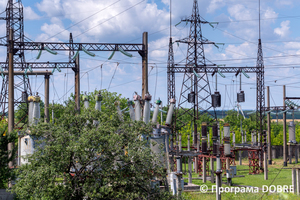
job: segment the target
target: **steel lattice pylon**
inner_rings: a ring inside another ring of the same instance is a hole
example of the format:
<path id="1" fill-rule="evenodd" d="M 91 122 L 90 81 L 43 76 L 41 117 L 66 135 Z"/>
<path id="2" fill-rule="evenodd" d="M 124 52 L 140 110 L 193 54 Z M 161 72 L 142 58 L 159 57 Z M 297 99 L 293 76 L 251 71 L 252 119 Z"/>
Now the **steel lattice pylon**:
<path id="1" fill-rule="evenodd" d="M 257 131 L 258 131 L 262 134 L 264 127 L 264 119 L 265 113 L 264 115 L 265 99 L 264 80 L 264 67 L 263 56 L 261 40 L 260 38 L 258 41 L 258 45 L 257 64 L 257 101 L 256 106 L 257 114 L 256 112 Z"/>
<path id="2" fill-rule="evenodd" d="M 9 45 L 8 46 L 10 28 L 13 30 L 13 41 L 15 42 L 24 43 L 24 35 L 23 12 L 23 6 L 20 0 L 13 2 L 13 0 L 9 0 L 7 5 L 6 12 L 6 18 L 0 18 L 6 20 L 6 34 L 5 38 L 1 38 L 6 40 L 7 46 L 7 56 L 6 63 L 8 63 L 8 59 Z M 27 115 L 27 106 L 20 107 L 22 103 L 26 103 L 27 97 L 28 94 L 32 94 L 29 81 L 24 75 L 20 76 L 15 76 L 14 81 L 14 86 L 15 94 L 14 105 L 24 109 L 24 111 Z M 0 98 L 2 116 L 7 115 L 8 107 L 8 76 L 4 76 L 2 83 L 2 86 Z M 16 51 L 14 51 L 13 62 L 17 65 L 22 67 L 18 70 L 24 71 L 26 67 L 24 52 L 24 48 L 18 47 Z M 3 70 L 8 71 L 8 64 L 3 65 Z"/>
<path id="3" fill-rule="evenodd" d="M 190 67 L 189 71 L 184 73 L 184 76 L 178 106 L 176 117 L 176 124 L 178 129 L 186 125 L 184 121 L 187 115 L 190 116 L 194 127 L 194 146 L 198 145 L 197 144 L 197 121 L 200 115 L 204 113 L 208 113 L 208 110 L 213 108 L 211 101 L 211 91 L 207 74 L 206 69 L 207 66 L 215 66 L 215 64 L 206 64 L 206 60 L 204 52 L 204 44 L 216 44 L 210 41 L 203 37 L 201 28 L 201 24 L 206 24 L 210 22 L 202 20 L 199 14 L 198 4 L 197 0 L 194 0 L 193 7 L 193 12 L 192 16 L 181 21 L 190 22 L 190 29 L 189 36 L 186 38 L 176 42 L 184 43 L 188 44 L 187 54 L 186 61 L 186 67 Z M 200 68 L 205 72 L 196 74 L 195 71 Z M 189 94 L 194 94 L 194 98 L 188 99 Z M 213 117 L 216 118 L 216 115 L 214 111 Z"/>
<path id="4" fill-rule="evenodd" d="M 168 63 L 167 70 L 167 75 L 168 93 L 168 105 L 171 99 L 175 99 L 175 78 L 174 61 L 174 54 L 173 49 L 172 38 L 170 37 L 169 45 L 168 60 L 167 65 Z"/>

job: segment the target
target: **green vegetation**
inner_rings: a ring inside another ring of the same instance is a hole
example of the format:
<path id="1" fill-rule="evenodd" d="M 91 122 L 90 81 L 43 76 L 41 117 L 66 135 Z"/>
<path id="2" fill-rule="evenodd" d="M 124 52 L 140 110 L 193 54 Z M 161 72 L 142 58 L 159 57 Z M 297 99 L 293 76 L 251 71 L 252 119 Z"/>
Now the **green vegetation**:
<path id="1" fill-rule="evenodd" d="M 226 111 L 226 116 L 222 119 L 219 120 L 220 125 L 220 129 L 222 132 L 224 123 L 229 123 L 230 126 L 230 130 L 235 132 L 236 138 L 236 143 L 242 143 L 241 134 L 241 121 L 242 123 L 242 131 L 246 131 L 247 137 L 247 142 L 251 141 L 251 131 L 256 129 L 256 113 L 249 115 L 249 118 L 243 118 L 241 114 L 234 110 Z M 283 123 L 278 124 L 273 122 L 271 124 L 271 137 L 272 145 L 283 145 Z M 188 124 L 183 127 L 178 131 L 182 136 L 182 145 L 186 147 L 187 141 L 187 135 L 192 132 L 192 126 L 190 122 L 190 118 L 186 117 L 183 121 L 184 121 Z M 198 126 L 198 132 L 201 133 L 201 122 L 212 122 L 212 118 L 207 114 L 205 114 L 200 116 L 197 122 Z M 296 129 L 296 140 L 300 142 L 300 122 L 295 121 Z M 212 146 L 212 131 L 210 128 L 210 141 Z M 285 129 L 288 130 L 288 123 Z M 287 138 L 289 137 L 287 130 Z M 266 120 L 265 118 L 265 123 L 267 123 Z"/>
<path id="2" fill-rule="evenodd" d="M 273 160 L 273 164 L 269 165 L 268 172 L 268 180 L 264 180 L 264 175 L 263 173 L 256 175 L 249 175 L 248 159 L 243 159 L 243 166 L 237 165 L 237 175 L 242 175 L 245 177 L 237 177 L 233 178 L 232 183 L 233 183 L 233 187 L 238 185 L 241 186 L 249 186 L 261 188 L 265 185 L 269 186 L 270 185 L 280 186 L 287 185 L 292 185 L 292 176 L 291 168 L 300 168 L 300 163 L 296 164 L 289 164 L 288 167 L 282 167 L 283 163 L 282 159 L 277 159 Z M 236 199 L 240 198 L 252 200 L 253 199 L 260 199 L 263 194 L 262 192 L 258 193 L 236 193 L 238 194 L 230 193 L 222 193 L 222 199 Z M 263 197 L 263 199 L 299 199 L 299 196 L 291 194 L 283 194 L 275 193 L 277 194 L 266 193 Z M 189 193 L 185 192 L 184 196 L 189 199 L 215 199 L 215 194 L 203 194 L 199 192 L 193 193 Z M 203 181 L 195 179 L 191 181 L 198 185 L 204 185 Z M 208 180 L 205 184 L 211 189 L 213 184 Z M 223 187 L 227 187 L 226 183 L 226 179 L 227 178 L 223 177 Z M 193 173 L 193 177 L 197 177 L 197 174 Z M 189 175 L 184 175 L 186 179 Z M 185 179 L 185 182 L 189 180 Z"/>
<path id="3" fill-rule="evenodd" d="M 17 136 L 16 132 L 10 133 L 12 134 L 7 134 L 8 128 L 7 122 L 5 120 L 1 120 L 3 121 L 0 121 L 0 189 L 2 189 L 7 188 L 8 184 L 8 182 L 13 176 L 13 169 L 8 168 L 8 164 L 9 162 L 14 160 L 15 159 L 17 147 L 15 147 L 12 151 L 8 151 L 7 147 L 9 143 L 16 143 L 17 141 Z"/>
<path id="4" fill-rule="evenodd" d="M 31 135 L 35 138 L 36 146 L 34 154 L 28 157 L 29 164 L 22 165 L 16 172 L 17 178 L 16 184 L 13 189 L 19 199 L 81 199 L 85 198 L 92 199 L 170 199 L 174 198 L 170 194 L 151 187 L 151 180 L 155 177 L 160 178 L 164 182 L 165 172 L 157 155 L 152 154 L 147 141 L 141 138 L 148 137 L 152 130 L 152 126 L 140 121 L 136 122 L 131 121 L 126 114 L 122 120 L 118 115 L 113 103 L 116 99 L 125 105 L 126 99 L 122 98 L 114 93 L 103 92 L 103 102 L 102 111 L 96 111 L 93 106 L 93 96 L 90 95 L 91 102 L 90 109 L 82 109 L 80 115 L 74 110 L 75 106 L 72 100 L 67 103 L 54 124 L 42 122 L 35 126 L 29 128 Z"/>

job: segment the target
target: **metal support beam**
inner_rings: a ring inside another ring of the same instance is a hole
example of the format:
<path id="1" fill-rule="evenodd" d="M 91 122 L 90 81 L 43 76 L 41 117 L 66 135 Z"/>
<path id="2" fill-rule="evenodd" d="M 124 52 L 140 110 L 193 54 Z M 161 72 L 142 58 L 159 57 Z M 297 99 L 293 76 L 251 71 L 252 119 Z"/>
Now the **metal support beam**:
<path id="1" fill-rule="evenodd" d="M 35 71 L 31 72 L 29 71 L 25 73 L 25 71 L 15 71 L 13 72 L 15 76 L 18 75 L 52 75 L 52 73 L 47 71 Z M 3 71 L 3 75 L 8 75 L 9 73 L 9 71 Z"/>
<path id="2" fill-rule="evenodd" d="M 176 73 L 193 73 L 194 70 L 197 73 L 210 73 L 212 74 L 216 72 L 225 73 L 236 73 L 243 70 L 246 73 L 256 73 L 258 72 L 257 67 L 218 67 L 214 65 L 208 65 L 210 64 L 202 65 L 200 64 L 196 66 L 196 67 L 192 65 L 187 64 L 181 67 L 178 65 L 176 65 L 173 69 L 175 74 Z"/>
<path id="3" fill-rule="evenodd" d="M 264 180 L 268 180 L 268 167 L 267 164 L 268 166 L 267 157 L 267 152 L 264 151 Z"/>
<path id="4" fill-rule="evenodd" d="M 214 158 L 211 157 L 210 159 L 210 163 L 211 175 L 210 173 L 211 177 L 210 176 L 211 179 L 211 183 L 214 183 L 215 182 L 214 177 L 215 172 L 214 167 Z"/>
<path id="5" fill-rule="evenodd" d="M 50 118 L 49 115 L 49 77 L 51 77 L 47 74 L 46 76 L 45 74 L 45 96 L 44 111 L 44 121 L 45 123 L 49 123 Z"/>
<path id="6" fill-rule="evenodd" d="M 286 112 L 283 112 L 283 162 L 284 160 L 283 165 L 286 166 L 287 166 L 287 143 L 286 138 L 287 140 L 286 135 Z M 283 87 L 283 106 L 286 106 L 285 102 L 286 92 L 286 88 L 284 84 Z"/>
<path id="7" fill-rule="evenodd" d="M 206 157 L 201 158 L 203 159 L 202 162 L 202 171 L 203 169 L 202 173 L 203 183 L 206 183 L 206 179 L 207 175 L 206 174 Z"/>
<path id="8" fill-rule="evenodd" d="M 192 160 L 190 156 L 188 158 L 188 183 L 192 183 Z"/>
<path id="9" fill-rule="evenodd" d="M 143 49 L 143 44 L 128 44 L 124 43 L 119 44 L 115 43 L 72 43 L 66 42 L 68 43 L 52 42 L 20 42 L 16 41 L 14 47 L 15 45 L 15 49 L 19 49 L 21 46 L 25 50 L 36 50 L 34 51 L 44 50 L 47 48 L 52 50 L 55 51 L 69 51 L 73 48 L 75 51 L 85 49 L 88 51 L 114 51 L 119 49 L 120 48 L 125 51 L 142 51 Z M 6 46 L 7 44 L 0 43 L 0 46 Z"/>
<path id="10" fill-rule="evenodd" d="M 8 105 L 8 134 L 10 134 L 13 132 L 14 128 L 14 75 L 13 62 L 14 48 L 13 33 L 13 29 L 10 29 L 9 36 L 9 50 L 8 61 L 9 65 L 8 72 L 9 72 L 8 79 L 8 100 L 9 98 Z M 12 155 L 12 151 L 14 148 L 14 143 L 9 143 L 8 146 L 9 157 L 13 156 Z M 8 165 L 10 169 L 11 168 L 12 168 L 14 164 L 13 161 L 10 161 Z M 12 187 L 12 184 L 9 180 L 9 187 Z"/>
<path id="11" fill-rule="evenodd" d="M 272 158 L 271 143 L 271 123 L 270 112 L 268 112 L 267 117 L 268 134 L 268 158 L 269 160 L 268 161 L 270 166 L 272 163 Z M 267 107 L 269 110 L 270 106 L 270 89 L 268 85 L 267 87 Z"/>
<path id="12" fill-rule="evenodd" d="M 14 69 L 19 69 L 24 70 L 24 66 L 28 67 L 29 65 L 33 70 L 36 69 L 52 69 L 56 67 L 56 66 L 60 68 L 60 69 L 69 68 L 73 68 L 75 67 L 75 63 L 73 62 L 26 62 L 25 64 L 23 63 L 14 63 Z M 7 69 L 8 67 L 8 63 L 6 62 L 0 62 L 0 65 L 3 66 L 4 69 Z M 30 71 L 27 72 L 30 73 Z"/>
<path id="13" fill-rule="evenodd" d="M 143 46 L 142 63 L 142 97 L 144 100 L 146 94 L 148 93 L 148 34 L 149 33 L 145 32 L 143 34 Z"/>
<path id="14" fill-rule="evenodd" d="M 298 197 L 300 194 L 300 170 L 298 167 L 296 170 L 296 176 L 297 188 L 294 188 L 295 191 L 296 189 Z"/>
<path id="15" fill-rule="evenodd" d="M 75 100 L 76 110 L 77 110 L 79 114 L 80 112 L 80 68 L 79 63 L 80 65 L 79 59 L 80 55 L 78 55 L 75 60 L 75 68 L 73 69 L 75 73 Z"/>
<path id="16" fill-rule="evenodd" d="M 292 168 L 292 181 L 293 191 L 294 189 L 293 193 L 296 194 L 297 192 L 297 183 L 296 172 L 297 168 Z"/>

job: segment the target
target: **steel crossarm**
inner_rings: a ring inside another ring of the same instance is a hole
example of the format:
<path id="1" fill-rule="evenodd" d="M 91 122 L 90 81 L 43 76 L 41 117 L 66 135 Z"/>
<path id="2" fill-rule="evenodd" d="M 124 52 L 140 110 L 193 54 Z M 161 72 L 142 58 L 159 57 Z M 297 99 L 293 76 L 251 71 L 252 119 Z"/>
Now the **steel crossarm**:
<path id="1" fill-rule="evenodd" d="M 177 65 L 174 68 L 175 72 L 178 73 L 193 73 L 194 70 L 197 73 L 205 73 L 203 72 L 210 73 L 218 72 L 223 73 L 236 73 L 241 71 L 242 70 L 246 73 L 257 73 L 257 67 L 220 67 L 209 65 L 202 66 L 198 65 L 198 67 L 194 67 L 184 66 L 181 67 Z"/>
<path id="2" fill-rule="evenodd" d="M 50 50 L 57 51 L 69 51 L 72 49 L 76 50 L 75 51 L 84 49 L 90 51 L 116 51 L 120 48 L 125 51 L 144 51 L 143 48 L 143 44 L 131 44 L 103 43 L 70 43 L 50 42 L 15 42 L 14 45 L 14 49 L 18 49 L 22 48 L 25 50 L 45 50 L 45 48 L 52 49 Z M 5 46 L 7 46 L 7 43 L 3 44 L 4 43 L 0 43 L 0 45 Z"/>
<path id="3" fill-rule="evenodd" d="M 28 68 L 29 66 L 33 69 L 52 69 L 57 67 L 62 68 L 75 68 L 75 63 L 73 62 L 26 62 L 25 64 L 21 63 L 14 63 L 14 69 L 21 69 Z M 0 65 L 4 66 L 4 68 L 8 67 L 8 63 L 4 62 L 0 62 Z"/>

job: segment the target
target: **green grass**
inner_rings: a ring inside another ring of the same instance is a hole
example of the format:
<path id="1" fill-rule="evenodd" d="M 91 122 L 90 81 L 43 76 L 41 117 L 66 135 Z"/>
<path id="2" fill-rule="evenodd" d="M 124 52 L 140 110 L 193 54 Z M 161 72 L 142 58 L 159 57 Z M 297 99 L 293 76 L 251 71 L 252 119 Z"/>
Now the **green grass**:
<path id="1" fill-rule="evenodd" d="M 264 180 L 264 174 L 262 173 L 255 175 L 249 175 L 248 159 L 244 159 L 242 165 L 243 166 L 237 165 L 237 175 L 242 175 L 246 177 L 236 177 L 232 179 L 233 186 L 238 185 L 257 187 L 261 188 L 265 185 L 276 185 L 274 186 L 281 185 L 279 186 L 288 185 L 292 185 L 292 169 L 284 169 L 287 168 L 300 168 L 300 164 L 288 164 L 288 166 L 283 168 L 283 163 L 282 159 L 274 159 L 272 165 L 269 165 L 268 170 L 268 180 Z M 240 193 L 236 194 L 232 193 L 222 193 L 222 199 L 259 199 L 264 193 Z M 263 199 L 300 199 L 300 197 L 292 194 L 271 194 L 265 193 Z M 215 194 L 204 194 L 200 193 L 186 193 L 183 195 L 190 199 L 216 199 Z M 204 185 L 203 180 L 193 179 L 192 183 L 199 185 Z M 205 183 L 210 190 L 214 184 L 209 181 Z M 226 177 L 223 177 L 223 187 L 227 187 L 226 182 Z M 199 177 L 197 174 L 193 173 L 193 177 Z M 188 176 L 186 173 L 183 177 L 187 178 Z M 189 181 L 186 178 L 185 182 Z M 235 162 L 238 164 L 238 161 Z"/>
<path id="2" fill-rule="evenodd" d="M 246 200 L 256 200 L 261 199 L 261 198 L 263 194 L 261 193 L 236 193 L 238 194 L 230 193 L 224 193 L 221 195 L 221 199 L 224 200 L 231 200 L 235 199 Z M 209 200 L 214 200 L 216 199 L 216 195 L 215 194 L 211 194 L 193 193 L 189 193 L 185 192 L 182 196 L 186 199 L 193 200 L 204 200 L 202 199 Z M 293 200 L 298 200 L 299 198 L 300 197 L 292 194 L 265 194 L 262 199 L 265 200 L 286 200 L 284 199 Z"/>

